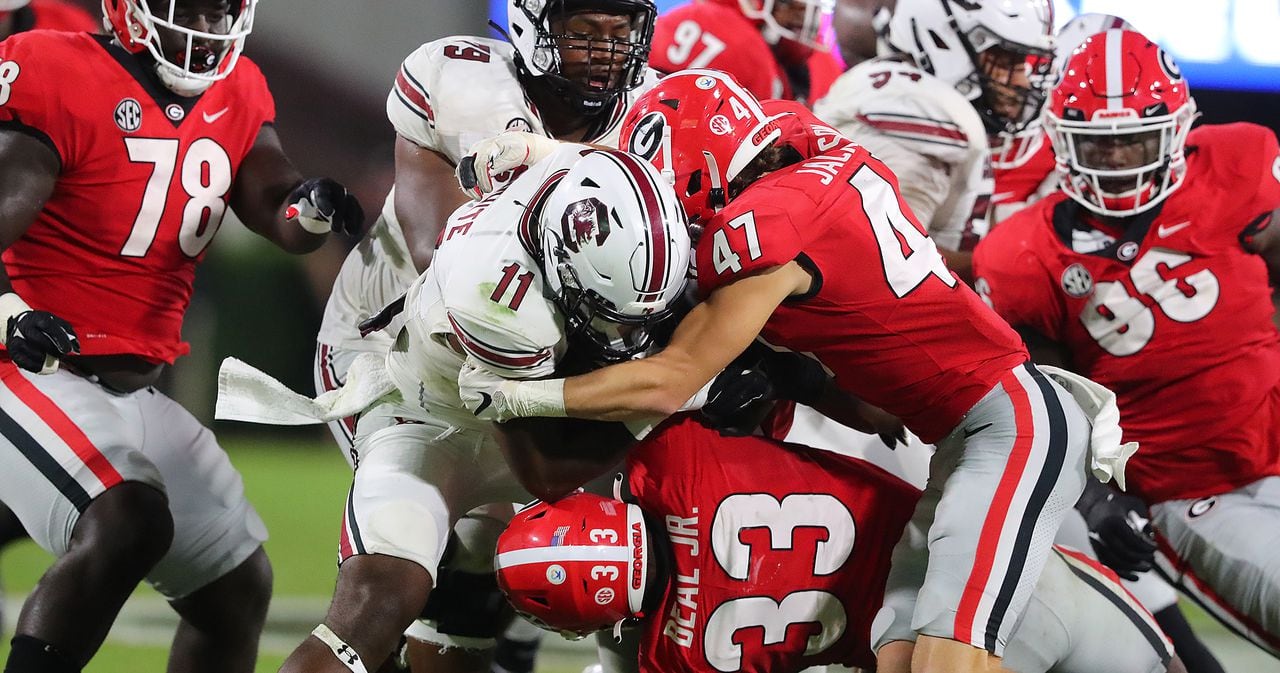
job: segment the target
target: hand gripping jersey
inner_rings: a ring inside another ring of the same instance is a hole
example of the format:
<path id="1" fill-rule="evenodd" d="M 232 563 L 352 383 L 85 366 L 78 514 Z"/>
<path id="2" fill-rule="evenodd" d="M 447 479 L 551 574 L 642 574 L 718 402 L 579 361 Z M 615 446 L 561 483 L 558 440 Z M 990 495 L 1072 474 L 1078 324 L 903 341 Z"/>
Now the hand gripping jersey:
<path id="1" fill-rule="evenodd" d="M 467 428 L 480 423 L 459 401 L 457 383 L 459 370 L 467 354 L 505 379 L 541 378 L 552 374 L 566 347 L 562 316 L 544 289 L 537 215 L 552 190 L 588 147 L 568 143 L 483 201 L 463 205 L 447 220 L 433 264 L 410 288 L 405 306 L 406 322 L 387 357 L 388 370 L 407 401 Z"/>
<path id="2" fill-rule="evenodd" d="M 695 251 L 699 290 L 706 295 L 738 278 L 796 260 L 816 277 L 810 294 L 789 299 L 776 309 L 760 335 L 775 347 L 812 355 L 833 373 L 841 388 L 898 416 L 926 442 L 935 442 L 948 434 L 968 410 L 1012 368 L 1028 359 L 1019 337 L 947 269 L 934 244 L 900 198 L 896 177 L 865 149 L 842 138 L 838 146 L 769 175 L 750 186 L 707 224 Z"/>
<path id="3" fill-rule="evenodd" d="M 827 452 L 750 437 L 728 442 L 690 418 L 666 427 L 630 453 L 627 463 L 628 487 L 640 506 L 667 535 L 672 553 L 669 586 L 645 626 L 639 664 L 642 672 L 681 673 L 796 671 L 812 665 L 835 664 L 870 668 L 874 661 L 869 642 L 872 620 L 881 604 L 892 549 L 909 518 L 919 494 L 908 485 L 866 463 Z"/>
<path id="4" fill-rule="evenodd" d="M 894 171 L 902 188 L 902 194 L 916 216 L 939 246 L 951 250 L 970 250 L 987 230 L 987 218 L 993 184 L 985 127 L 973 105 L 953 88 L 915 66 L 891 60 L 875 59 L 861 63 L 842 75 L 827 96 L 814 105 L 816 115 L 871 151 Z"/>
<path id="5" fill-rule="evenodd" d="M 1037 144 L 1020 162 L 1012 166 L 995 168 L 995 187 L 990 220 L 993 226 L 1044 197 L 1056 191 L 1059 179 L 1053 148 L 1046 135 L 1042 132 L 1026 141 Z"/>
<path id="6" fill-rule="evenodd" d="M 423 45 L 408 56 L 399 69 L 387 101 L 387 114 L 398 135 L 424 148 L 438 152 L 454 164 L 477 142 L 511 129 L 547 134 L 544 124 L 517 79 L 512 48 L 509 43 L 478 37 L 449 37 Z M 417 275 L 394 210 L 394 193 L 388 195 L 378 222 L 343 266 L 326 309 L 318 341 L 331 345 L 362 350 L 382 351 L 388 343 L 375 337 L 361 340 L 356 325 L 399 297 Z M 657 82 L 657 72 L 649 71 L 645 84 L 620 96 L 610 112 L 603 114 L 584 142 L 616 148 L 621 122 L 633 100 Z"/>
<path id="7" fill-rule="evenodd" d="M 1188 180 L 1158 209 L 1132 223 L 1126 230 L 1106 232 L 1086 226 L 1082 210 L 1059 192 L 1001 224 L 979 247 L 974 260 L 979 286 L 994 308 L 1013 325 L 1032 329 L 1068 348 L 1077 371 L 1116 391 L 1126 439 L 1136 440 L 1142 448 L 1128 463 L 1128 480 L 1148 502 L 1198 497 L 1227 491 L 1280 471 L 1280 437 L 1259 436 L 1253 429 L 1262 405 L 1280 381 L 1280 350 L 1264 261 L 1241 247 L 1241 236 L 1258 218 L 1280 206 L 1280 159 L 1274 134 L 1250 123 L 1199 127 L 1188 138 Z"/>
<path id="8" fill-rule="evenodd" d="M 78 6 L 59 0 L 34 0 L 30 4 L 13 12 L 14 20 L 12 34 L 34 30 L 51 30 L 81 32 L 95 32 L 101 29 L 101 23 Z"/>
<path id="9" fill-rule="evenodd" d="M 793 91 L 789 78 L 771 47 L 766 41 L 756 23 L 744 16 L 739 8 L 708 2 L 697 1 L 675 8 L 657 18 L 650 57 L 650 66 L 665 74 L 692 68 L 709 68 L 724 71 L 734 76 L 741 85 L 761 100 L 771 98 L 794 99 L 804 92 Z M 809 79 L 809 91 L 803 97 L 811 101 L 823 96 L 840 70 L 829 53 L 815 50 L 806 60 L 804 68 Z"/>
<path id="10" fill-rule="evenodd" d="M 236 171 L 263 127 L 274 120 L 274 104 L 261 73 L 253 63 L 243 58 L 230 76 L 196 99 L 172 96 L 147 68 L 103 36 L 38 30 L 13 36 L 0 47 L 0 126 L 32 134 L 54 150 L 62 163 L 57 188 L 30 229 L 2 255 L 15 291 L 34 308 L 50 311 L 68 320 L 77 331 L 84 355 L 133 354 L 158 362 L 170 362 L 190 349 L 178 334 L 191 292 L 195 267 L 223 220 Z"/>

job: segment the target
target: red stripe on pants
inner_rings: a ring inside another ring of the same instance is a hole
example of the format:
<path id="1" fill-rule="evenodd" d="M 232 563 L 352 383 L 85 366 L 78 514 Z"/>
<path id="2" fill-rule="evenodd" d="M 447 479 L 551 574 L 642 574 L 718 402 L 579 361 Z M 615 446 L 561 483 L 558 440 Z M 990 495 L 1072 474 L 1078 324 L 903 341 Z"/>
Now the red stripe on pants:
<path id="1" fill-rule="evenodd" d="M 22 403 L 32 410 L 74 453 L 90 470 L 104 487 L 108 489 L 122 482 L 123 478 L 110 462 L 65 412 L 26 378 L 11 360 L 1 359 L 0 364 L 0 378 Z"/>
<path id="2" fill-rule="evenodd" d="M 1015 370 L 1010 370 L 1001 380 L 1002 387 L 1010 399 L 1014 410 L 1016 434 L 1014 444 L 980 532 L 973 569 L 968 579 L 957 610 L 955 625 L 956 639 L 970 644 L 974 643 L 973 633 L 974 619 L 990 577 L 1001 536 L 1011 503 L 1026 468 L 1034 436 L 1034 421 L 1030 402 L 1025 389 L 1016 377 Z"/>

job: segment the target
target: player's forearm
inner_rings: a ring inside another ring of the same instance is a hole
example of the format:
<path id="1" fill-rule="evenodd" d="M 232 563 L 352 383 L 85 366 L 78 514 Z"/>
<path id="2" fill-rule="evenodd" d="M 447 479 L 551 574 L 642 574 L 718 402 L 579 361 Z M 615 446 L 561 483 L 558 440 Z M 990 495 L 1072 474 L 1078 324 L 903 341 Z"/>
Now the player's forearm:
<path id="1" fill-rule="evenodd" d="M 668 416 L 676 412 L 714 376 L 714 372 L 708 373 L 660 354 L 652 358 L 632 361 L 604 368 L 588 374 L 567 379 L 564 388 L 565 411 L 567 416 L 599 420 L 620 421 L 643 420 Z"/>

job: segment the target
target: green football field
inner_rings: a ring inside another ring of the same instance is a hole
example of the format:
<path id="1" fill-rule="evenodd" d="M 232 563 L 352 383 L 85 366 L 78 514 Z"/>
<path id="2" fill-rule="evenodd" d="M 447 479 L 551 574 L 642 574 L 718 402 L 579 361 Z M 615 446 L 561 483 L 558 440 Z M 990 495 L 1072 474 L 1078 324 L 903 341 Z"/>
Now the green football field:
<path id="1" fill-rule="evenodd" d="M 268 525 L 271 537 L 266 546 L 275 570 L 275 589 L 272 610 L 257 671 L 274 672 L 287 654 L 322 617 L 335 580 L 336 531 L 351 472 L 328 437 L 272 439 L 230 434 L 230 426 L 217 426 L 223 442 L 244 477 L 248 495 Z M 118 621 L 107 644 L 86 669 L 86 673 L 134 673 L 165 670 L 166 643 L 174 628 L 171 613 L 153 590 L 140 588 Z M 18 610 L 18 599 L 31 588 L 49 561 L 48 555 L 27 541 L 9 548 L 0 559 L 0 582 L 6 594 L 5 628 L 10 628 Z M 1280 672 L 1280 664 L 1229 634 L 1196 610 L 1192 621 L 1231 673 Z M 539 661 L 539 673 L 579 673 L 593 658 L 587 643 L 548 643 Z M 7 635 L 0 646 L 0 657 L 7 656 Z"/>

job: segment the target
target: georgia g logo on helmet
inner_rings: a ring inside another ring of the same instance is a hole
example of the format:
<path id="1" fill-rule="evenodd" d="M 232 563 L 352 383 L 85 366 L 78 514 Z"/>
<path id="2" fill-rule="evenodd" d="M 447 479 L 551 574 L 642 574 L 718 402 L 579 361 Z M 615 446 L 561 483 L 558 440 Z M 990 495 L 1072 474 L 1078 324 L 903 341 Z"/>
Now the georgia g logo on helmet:
<path id="1" fill-rule="evenodd" d="M 577 253 L 582 245 L 593 242 L 599 246 L 608 238 L 610 231 L 607 207 L 598 199 L 591 197 L 570 204 L 566 209 L 561 220 L 564 245 L 571 251 Z"/>
<path id="2" fill-rule="evenodd" d="M 643 116 L 636 124 L 629 140 L 627 151 L 652 162 L 658 155 L 667 124 L 665 115 L 658 111 L 652 111 Z"/>

